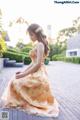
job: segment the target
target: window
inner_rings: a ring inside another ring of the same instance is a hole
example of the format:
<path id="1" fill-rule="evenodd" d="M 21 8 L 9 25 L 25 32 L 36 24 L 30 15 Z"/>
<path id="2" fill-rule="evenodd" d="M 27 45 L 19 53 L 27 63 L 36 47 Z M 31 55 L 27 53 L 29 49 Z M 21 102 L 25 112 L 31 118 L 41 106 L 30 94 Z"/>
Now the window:
<path id="1" fill-rule="evenodd" d="M 77 51 L 72 51 L 71 53 L 70 51 L 70 56 L 77 56 Z"/>

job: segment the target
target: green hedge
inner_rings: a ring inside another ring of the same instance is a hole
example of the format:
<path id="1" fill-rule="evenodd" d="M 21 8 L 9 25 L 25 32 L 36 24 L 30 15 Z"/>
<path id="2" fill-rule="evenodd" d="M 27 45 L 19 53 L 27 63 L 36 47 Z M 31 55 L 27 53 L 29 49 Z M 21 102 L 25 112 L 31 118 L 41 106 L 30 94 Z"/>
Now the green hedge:
<path id="1" fill-rule="evenodd" d="M 80 64 L 80 57 L 67 57 L 60 55 L 54 55 L 52 58 L 52 60 L 57 61 L 61 61 L 70 62 L 78 64 Z"/>
<path id="2" fill-rule="evenodd" d="M 16 62 L 23 62 L 23 57 L 25 57 L 21 54 L 19 54 L 11 52 L 4 52 L 3 54 L 3 58 L 9 58 L 11 60 L 16 60 Z"/>
<path id="3" fill-rule="evenodd" d="M 65 57 L 63 56 L 65 55 L 60 54 L 52 56 L 52 60 L 57 61 L 57 60 L 61 60 Z"/>
<path id="4" fill-rule="evenodd" d="M 26 65 L 31 63 L 31 60 L 29 56 L 26 56 L 24 59 L 24 64 L 26 64 Z"/>
<path id="5" fill-rule="evenodd" d="M 24 55 L 28 55 L 30 53 L 26 52 L 23 52 L 16 49 L 13 49 L 9 48 L 8 47 L 7 52 L 11 52 Z"/>
<path id="6" fill-rule="evenodd" d="M 8 52 L 4 52 L 3 55 L 4 58 L 9 58 L 11 60 L 16 60 L 16 62 L 23 62 L 24 60 L 24 64 L 29 64 L 31 61 L 30 57 L 27 55 L 16 53 L 10 52 L 6 51 Z"/>
<path id="7" fill-rule="evenodd" d="M 29 52 L 32 48 L 33 47 L 27 46 L 26 46 L 20 51 L 24 52 L 29 53 Z"/>
<path id="8" fill-rule="evenodd" d="M 66 62 L 70 62 L 78 64 L 80 64 L 80 57 L 66 57 L 65 60 Z"/>
<path id="9" fill-rule="evenodd" d="M 17 49 L 11 48 L 7 48 L 7 51 L 10 52 L 17 53 L 19 51 Z"/>

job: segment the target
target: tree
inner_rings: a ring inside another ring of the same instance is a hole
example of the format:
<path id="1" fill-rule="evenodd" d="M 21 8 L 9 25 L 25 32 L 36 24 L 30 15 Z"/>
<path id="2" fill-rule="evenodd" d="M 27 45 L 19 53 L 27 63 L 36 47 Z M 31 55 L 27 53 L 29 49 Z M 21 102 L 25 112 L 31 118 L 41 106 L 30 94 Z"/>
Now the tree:
<path id="1" fill-rule="evenodd" d="M 56 54 L 61 54 L 62 50 L 62 48 L 61 44 L 55 43 L 57 44 L 49 44 L 49 48 L 50 50 L 49 54 L 50 60 L 52 60 L 52 56 Z"/>
<path id="2" fill-rule="evenodd" d="M 76 34 L 76 33 L 80 32 L 80 17 L 79 17 L 71 22 L 73 22 L 73 23 L 71 27 L 67 28 L 65 28 L 59 31 L 57 38 L 57 41 L 61 41 L 62 38 L 64 42 L 65 41 Z"/>
<path id="3" fill-rule="evenodd" d="M 6 45 L 6 44 L 2 36 L 2 33 L 0 31 L 0 57 L 2 57 L 3 52 L 5 52 L 7 48 Z"/>
<path id="4" fill-rule="evenodd" d="M 77 32 L 80 32 L 80 17 L 76 18 L 78 19 L 73 20 L 73 25 L 77 30 Z"/>
<path id="5" fill-rule="evenodd" d="M 76 35 L 76 33 L 80 32 L 80 17 L 79 17 L 71 22 L 73 22 L 73 23 L 71 27 L 65 28 L 59 31 L 58 34 L 57 39 L 56 37 L 57 41 L 58 44 L 62 44 L 62 48 L 61 46 L 62 52 L 64 50 L 65 52 L 66 48 L 67 45 L 66 44 L 67 38 L 68 40 L 71 36 L 72 37 Z M 60 42 L 61 42 L 62 43 L 60 43 Z"/>
<path id="6" fill-rule="evenodd" d="M 24 24 L 28 26 L 29 25 L 28 21 L 21 17 L 18 18 L 14 21 L 10 21 L 9 23 L 9 27 L 11 27 L 15 24 Z"/>
<path id="7" fill-rule="evenodd" d="M 73 36 L 77 31 L 77 28 L 73 27 L 68 27 L 70 28 L 65 28 L 59 31 L 57 38 L 58 41 L 60 41 L 60 38 L 63 38 L 63 42 L 64 41 L 69 38 Z"/>
<path id="8" fill-rule="evenodd" d="M 4 51 L 5 51 L 7 47 L 6 48 L 6 44 L 3 36 L 3 32 L 2 19 L 2 12 L 0 8 L 0 56 L 1 58 Z"/>

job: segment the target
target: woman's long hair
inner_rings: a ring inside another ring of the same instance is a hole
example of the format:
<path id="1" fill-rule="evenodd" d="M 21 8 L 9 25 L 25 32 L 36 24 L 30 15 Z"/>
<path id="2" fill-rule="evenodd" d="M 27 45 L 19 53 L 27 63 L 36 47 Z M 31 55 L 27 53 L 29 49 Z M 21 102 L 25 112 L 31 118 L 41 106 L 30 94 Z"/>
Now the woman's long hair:
<path id="1" fill-rule="evenodd" d="M 35 34 L 37 38 L 38 41 L 43 43 L 45 48 L 44 53 L 45 51 L 45 55 L 48 55 L 49 52 L 48 43 L 46 36 L 43 32 L 42 28 L 37 24 L 31 24 L 28 28 L 27 30 L 29 31 L 27 32 L 31 32 Z"/>

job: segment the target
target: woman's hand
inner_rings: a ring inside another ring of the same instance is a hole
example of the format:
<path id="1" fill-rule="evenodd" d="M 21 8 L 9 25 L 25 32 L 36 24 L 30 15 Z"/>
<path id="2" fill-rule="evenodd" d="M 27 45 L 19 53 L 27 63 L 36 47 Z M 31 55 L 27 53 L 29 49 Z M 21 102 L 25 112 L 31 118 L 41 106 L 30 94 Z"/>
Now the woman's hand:
<path id="1" fill-rule="evenodd" d="M 23 73 L 19 73 L 17 74 L 16 75 L 16 79 L 17 79 L 21 78 L 25 76 Z"/>
<path id="2" fill-rule="evenodd" d="M 21 72 L 22 71 L 18 71 L 17 73 L 16 71 L 16 74 L 20 74 Z"/>

